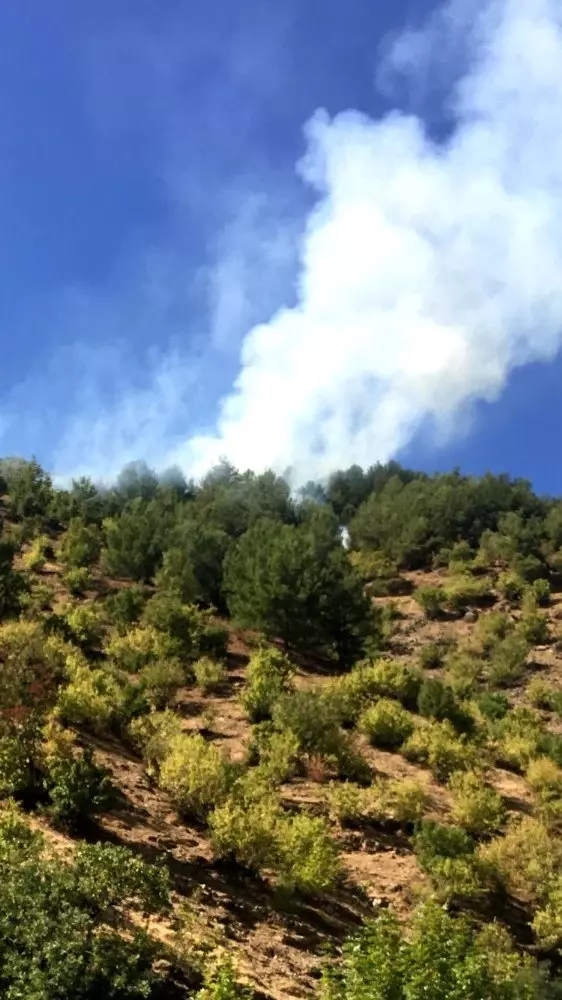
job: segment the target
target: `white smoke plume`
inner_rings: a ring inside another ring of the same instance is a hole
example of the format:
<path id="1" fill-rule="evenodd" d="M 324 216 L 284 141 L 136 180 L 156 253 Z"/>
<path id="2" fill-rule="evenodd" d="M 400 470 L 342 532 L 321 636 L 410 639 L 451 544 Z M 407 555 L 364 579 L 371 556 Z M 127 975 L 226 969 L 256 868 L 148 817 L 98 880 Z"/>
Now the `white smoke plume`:
<path id="1" fill-rule="evenodd" d="M 562 12 L 557 0 L 493 0 L 476 4 L 477 14 L 467 38 L 467 4 L 455 0 L 434 17 L 426 31 L 401 37 L 390 54 L 390 63 L 401 72 L 431 72 L 431 62 L 459 49 L 459 31 L 464 32 L 464 76 L 453 85 L 450 102 L 455 124 L 444 142 L 432 141 L 419 118 L 397 112 L 377 121 L 351 110 L 332 118 L 319 110 L 307 125 L 307 154 L 301 167 L 303 179 L 319 193 L 303 237 L 297 306 L 279 310 L 268 323 L 250 330 L 243 343 L 240 372 L 231 393 L 222 401 L 215 434 L 193 438 L 173 456 L 192 472 L 202 472 L 222 455 L 241 468 L 291 470 L 294 483 L 352 464 L 386 460 L 406 444 L 426 419 L 454 433 L 455 415 L 472 401 L 497 399 L 513 367 L 552 358 L 562 344 Z"/>

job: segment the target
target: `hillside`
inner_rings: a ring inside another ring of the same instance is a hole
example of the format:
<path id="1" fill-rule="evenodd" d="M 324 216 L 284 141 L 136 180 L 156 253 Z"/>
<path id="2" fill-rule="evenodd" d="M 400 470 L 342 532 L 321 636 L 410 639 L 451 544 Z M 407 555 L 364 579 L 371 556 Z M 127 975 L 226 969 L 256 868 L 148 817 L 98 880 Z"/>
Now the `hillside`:
<path id="1" fill-rule="evenodd" d="M 221 466 L 195 487 L 174 471 L 160 479 L 140 464 L 128 467 L 111 490 L 83 481 L 58 490 L 38 464 L 9 459 L 0 464 L 2 511 L 0 550 L 0 867 L 0 995 L 39 998 L 163 996 L 226 1000 L 247 995 L 352 1000 L 471 998 L 544 998 L 557 996 L 562 936 L 562 502 L 535 496 L 528 484 L 503 477 L 422 476 L 394 464 L 335 474 L 325 488 L 313 483 L 296 499 L 274 474 L 255 476 Z M 341 545 L 341 525 L 349 529 L 350 547 Z"/>

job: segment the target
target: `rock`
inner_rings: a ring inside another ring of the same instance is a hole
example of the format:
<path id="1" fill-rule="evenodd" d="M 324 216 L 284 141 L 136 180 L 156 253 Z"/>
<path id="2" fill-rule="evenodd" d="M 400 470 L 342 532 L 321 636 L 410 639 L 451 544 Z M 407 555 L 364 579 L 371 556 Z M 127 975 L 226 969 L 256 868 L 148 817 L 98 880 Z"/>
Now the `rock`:
<path id="1" fill-rule="evenodd" d="M 478 618 L 478 614 L 475 609 L 470 609 L 466 611 L 464 617 L 464 621 L 468 623 L 475 623 Z"/>

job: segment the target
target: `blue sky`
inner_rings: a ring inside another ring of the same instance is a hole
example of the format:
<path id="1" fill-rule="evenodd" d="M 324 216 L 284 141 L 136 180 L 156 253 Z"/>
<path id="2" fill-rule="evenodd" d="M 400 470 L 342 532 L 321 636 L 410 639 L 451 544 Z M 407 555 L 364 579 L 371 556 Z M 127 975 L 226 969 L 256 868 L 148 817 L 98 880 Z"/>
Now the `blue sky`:
<path id="1" fill-rule="evenodd" d="M 445 7 L 414 0 L 377 4 L 369 0 L 209 1 L 205 4 L 112 0 L 85 5 L 63 0 L 8 0 L 0 14 L 0 152 L 1 284 L 0 453 L 31 455 L 62 476 L 86 472 L 110 478 L 127 459 L 142 457 L 159 466 L 175 460 L 196 474 L 223 453 L 241 465 L 293 470 L 295 481 L 358 461 L 367 463 L 395 455 L 416 467 L 503 471 L 529 476 L 540 490 L 562 491 L 558 462 L 562 312 L 554 282 L 562 255 L 554 230 L 562 178 L 561 126 L 552 131 L 550 113 L 562 84 L 560 24 L 549 0 L 530 0 L 523 24 L 512 0 L 453 1 Z M 512 84 L 519 32 L 531 39 L 524 83 Z M 466 8 L 480 15 L 474 38 L 466 30 Z M 529 136 L 526 155 L 512 153 L 521 134 Z"/>

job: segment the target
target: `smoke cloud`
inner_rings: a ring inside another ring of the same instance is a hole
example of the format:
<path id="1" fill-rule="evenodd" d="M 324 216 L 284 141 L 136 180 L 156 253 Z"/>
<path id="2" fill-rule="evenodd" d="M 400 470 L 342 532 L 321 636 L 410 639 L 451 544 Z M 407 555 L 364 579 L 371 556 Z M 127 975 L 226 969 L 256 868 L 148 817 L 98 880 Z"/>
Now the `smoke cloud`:
<path id="1" fill-rule="evenodd" d="M 190 439 L 172 457 L 193 473 L 202 473 L 222 455 L 241 468 L 290 470 L 294 484 L 349 464 L 385 461 L 403 447 L 426 420 L 453 434 L 457 414 L 474 400 L 496 400 L 514 367 L 554 357 L 562 342 L 562 14 L 555 0 L 494 0 L 484 3 L 467 31 L 467 3 L 449 2 L 424 30 L 397 38 L 385 60 L 385 81 L 394 73 L 429 76 L 435 63 L 443 80 L 443 54 L 463 52 L 462 77 L 451 84 L 452 127 L 443 141 L 432 139 L 418 116 L 393 113 L 377 121 L 351 110 L 332 118 L 318 110 L 306 127 L 307 152 L 299 171 L 319 197 L 302 239 L 296 307 L 280 309 L 269 322 L 252 328 L 243 341 L 240 371 L 231 392 L 221 402 L 215 433 Z"/>

